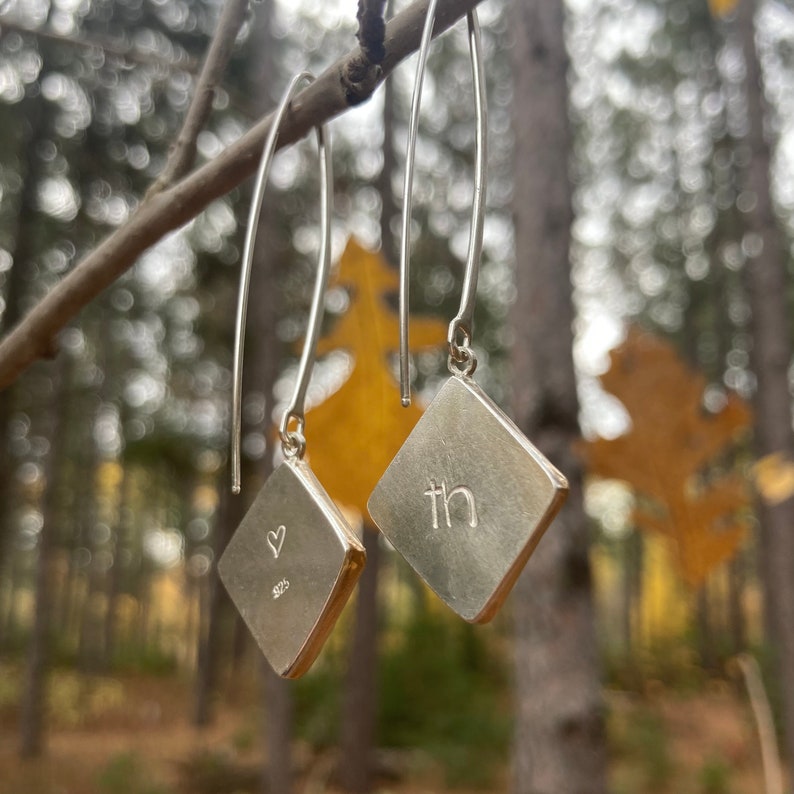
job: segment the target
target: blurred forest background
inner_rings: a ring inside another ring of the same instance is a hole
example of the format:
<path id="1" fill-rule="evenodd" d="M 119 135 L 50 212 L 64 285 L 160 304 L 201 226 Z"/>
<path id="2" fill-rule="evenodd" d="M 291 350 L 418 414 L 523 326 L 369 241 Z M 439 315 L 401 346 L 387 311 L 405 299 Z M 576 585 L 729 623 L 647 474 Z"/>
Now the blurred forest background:
<path id="1" fill-rule="evenodd" d="M 369 560 L 356 595 L 312 670 L 297 683 L 270 674 L 218 581 L 214 563 L 274 461 L 272 426 L 289 396 L 309 304 L 318 236 L 316 155 L 308 138 L 277 155 L 261 225 L 252 290 L 244 408 L 242 497 L 230 496 L 228 462 L 233 317 L 250 181 L 242 182 L 152 247 L 61 332 L 55 360 L 38 362 L 0 393 L 0 791 L 6 794 L 298 791 L 577 791 L 784 794 L 777 758 L 794 757 L 794 451 L 791 416 L 791 243 L 794 225 L 794 6 L 787 0 L 539 0 L 481 3 L 489 104 L 488 201 L 476 328 L 477 380 L 564 470 L 585 513 L 553 523 L 537 554 L 570 537 L 552 586 L 535 563 L 493 624 L 470 627 L 444 608 L 368 524 L 365 499 L 421 411 L 400 409 L 396 382 L 396 235 L 413 61 L 400 67 L 367 102 L 333 120 L 335 270 L 307 418 L 308 456 L 319 478 L 363 532 Z M 166 166 L 224 4 L 219 0 L 3 0 L 0 4 L 0 328 L 5 334 L 106 236 L 127 225 Z M 468 237 L 474 132 L 467 39 L 462 24 L 433 43 L 417 148 L 412 286 L 417 403 L 425 405 L 446 376 L 444 329 L 456 310 Z M 247 9 L 195 150 L 198 165 L 216 158 L 271 109 L 292 74 L 306 67 L 319 74 L 356 45 L 355 3 L 259 0 Z M 522 709 L 536 691 L 550 692 L 551 746 L 591 761 L 558 763 L 562 777 L 586 769 L 585 783 L 522 783 L 522 769 L 549 757 Z M 579 690 L 540 648 L 551 641 L 533 619 L 556 598 L 563 617 L 556 624 L 586 668 Z M 521 99 L 543 60 L 553 61 L 566 135 L 549 134 L 547 108 Z M 562 250 L 523 232 L 522 212 L 554 203 L 558 189 L 573 218 L 548 212 L 541 224 L 564 238 Z M 576 384 L 556 402 L 560 345 L 575 362 Z M 519 49 L 528 29 L 543 34 L 550 14 L 558 36 Z M 556 308 L 552 293 L 574 303 L 540 328 L 535 319 Z M 541 195 L 528 203 L 519 182 L 537 177 Z M 597 653 L 580 644 L 573 622 L 595 637 Z M 523 364 L 527 351 L 548 363 Z M 552 251 L 548 270 L 533 270 Z"/>

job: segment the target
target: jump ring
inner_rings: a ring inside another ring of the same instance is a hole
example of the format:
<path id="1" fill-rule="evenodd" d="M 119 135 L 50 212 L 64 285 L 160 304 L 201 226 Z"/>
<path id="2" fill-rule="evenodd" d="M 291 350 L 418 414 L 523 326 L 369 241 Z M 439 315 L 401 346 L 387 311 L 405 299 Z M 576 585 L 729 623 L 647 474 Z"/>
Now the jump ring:
<path id="1" fill-rule="evenodd" d="M 301 432 L 290 431 L 281 437 L 282 443 L 282 452 L 286 458 L 293 458 L 302 459 L 305 453 L 306 446 L 306 442 L 305 438 Z"/>
<path id="2" fill-rule="evenodd" d="M 448 369 L 452 374 L 457 375 L 471 376 L 475 372 L 477 365 L 477 358 L 475 352 L 467 346 L 455 347 L 454 353 L 452 346 L 450 349 L 450 354 L 448 358 Z"/>
<path id="3" fill-rule="evenodd" d="M 449 324 L 447 339 L 449 354 L 455 362 L 459 364 L 467 362 L 471 354 L 471 335 L 469 330 L 465 323 L 458 316 Z"/>

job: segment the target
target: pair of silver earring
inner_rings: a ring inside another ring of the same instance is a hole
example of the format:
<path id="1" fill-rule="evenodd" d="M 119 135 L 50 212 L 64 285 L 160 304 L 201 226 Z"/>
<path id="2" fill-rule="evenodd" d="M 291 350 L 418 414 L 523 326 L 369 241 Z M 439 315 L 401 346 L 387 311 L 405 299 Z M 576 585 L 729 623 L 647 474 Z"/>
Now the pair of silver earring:
<path id="1" fill-rule="evenodd" d="M 477 360 L 471 345 L 474 307 L 483 236 L 487 123 L 483 63 L 476 11 L 467 14 L 475 100 L 476 134 L 475 184 L 469 245 L 460 310 L 448 330 L 450 377 L 432 401 L 370 495 L 368 510 L 378 528 L 438 596 L 465 620 L 478 624 L 493 618 L 539 540 L 565 499 L 568 483 L 472 379 Z M 364 547 L 305 462 L 304 403 L 315 355 L 329 273 L 332 179 L 327 132 L 319 126 L 322 228 L 318 269 L 306 337 L 294 392 L 279 427 L 284 459 L 264 484 L 219 561 L 219 575 L 270 665 L 282 677 L 297 678 L 311 666 L 352 591 L 366 561 Z M 232 420 L 232 490 L 240 492 L 240 423 L 243 338 L 255 231 L 279 128 L 290 102 L 300 84 L 313 79 L 307 71 L 295 76 L 282 98 L 263 151 L 249 215 L 238 304 Z M 412 101 L 404 184 L 400 271 L 400 378 L 402 405 L 410 404 L 408 336 L 408 288 L 412 178 L 422 84 L 437 0 L 431 0 L 422 36 Z"/>

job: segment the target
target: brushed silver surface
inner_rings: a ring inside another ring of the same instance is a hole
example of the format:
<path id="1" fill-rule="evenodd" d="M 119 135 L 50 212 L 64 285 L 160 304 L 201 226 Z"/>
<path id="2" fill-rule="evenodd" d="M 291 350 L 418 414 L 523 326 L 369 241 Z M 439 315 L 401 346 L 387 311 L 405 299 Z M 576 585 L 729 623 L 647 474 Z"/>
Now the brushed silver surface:
<path id="1" fill-rule="evenodd" d="M 466 377 L 452 376 L 430 404 L 371 494 L 368 504 L 370 515 L 385 536 L 443 601 L 468 622 L 485 622 L 495 615 L 540 538 L 567 496 L 568 481 L 523 435 L 516 426 L 473 381 Z"/>
<path id="2" fill-rule="evenodd" d="M 363 568 L 366 556 L 363 546 L 304 461 L 292 458 L 280 464 L 263 486 L 229 543 L 218 564 L 220 578 L 271 667 L 282 677 L 297 678 L 310 667 L 337 619 Z"/>

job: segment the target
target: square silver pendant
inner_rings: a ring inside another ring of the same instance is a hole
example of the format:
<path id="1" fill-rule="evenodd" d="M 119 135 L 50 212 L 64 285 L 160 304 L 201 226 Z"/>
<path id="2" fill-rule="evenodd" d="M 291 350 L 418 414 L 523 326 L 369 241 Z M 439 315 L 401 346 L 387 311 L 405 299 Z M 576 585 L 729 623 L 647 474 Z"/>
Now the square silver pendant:
<path id="1" fill-rule="evenodd" d="M 218 564 L 219 574 L 232 599 L 270 665 L 283 678 L 297 678 L 311 666 L 337 619 L 363 568 L 366 556 L 363 546 L 306 464 L 300 460 L 289 458 L 279 465 L 266 481 L 229 543 Z"/>
<path id="2" fill-rule="evenodd" d="M 480 623 L 490 620 L 504 601 L 525 563 L 567 495 L 568 481 L 524 436 L 517 427 L 473 381 L 464 376 L 452 376 L 434 398 L 376 486 L 368 502 L 369 514 L 388 540 L 444 602 L 468 622 Z"/>

